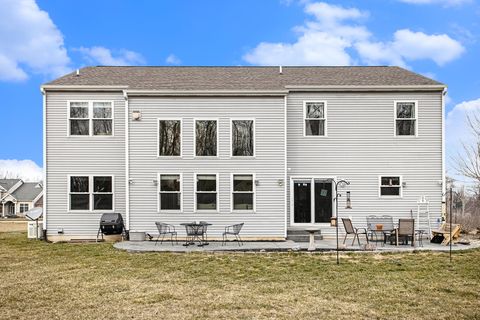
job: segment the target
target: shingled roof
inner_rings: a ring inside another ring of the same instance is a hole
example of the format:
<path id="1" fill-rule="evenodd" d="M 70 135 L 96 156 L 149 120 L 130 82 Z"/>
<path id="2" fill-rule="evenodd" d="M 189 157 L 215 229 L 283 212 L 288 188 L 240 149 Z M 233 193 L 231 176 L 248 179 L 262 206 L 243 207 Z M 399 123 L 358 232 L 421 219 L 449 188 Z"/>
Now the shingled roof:
<path id="1" fill-rule="evenodd" d="M 18 201 L 32 201 L 41 193 L 43 189 L 40 187 L 38 182 L 24 182 L 19 188 L 15 190 L 12 194 L 17 200 Z"/>
<path id="2" fill-rule="evenodd" d="M 99 66 L 82 68 L 78 76 L 73 72 L 48 83 L 45 85 L 64 86 L 122 86 L 137 90 L 285 90 L 286 86 L 444 86 L 441 83 L 410 71 L 397 67 L 380 66 L 376 67 L 359 67 L 355 66 L 341 67 L 283 67 L 281 74 L 278 67 L 140 67 Z"/>

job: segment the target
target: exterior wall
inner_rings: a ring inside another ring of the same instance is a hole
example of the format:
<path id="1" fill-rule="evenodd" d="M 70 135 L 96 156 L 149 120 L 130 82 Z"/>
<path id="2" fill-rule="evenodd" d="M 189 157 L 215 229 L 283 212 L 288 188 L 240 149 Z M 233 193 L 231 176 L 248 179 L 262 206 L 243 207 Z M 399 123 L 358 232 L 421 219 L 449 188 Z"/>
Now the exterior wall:
<path id="1" fill-rule="evenodd" d="M 47 228 L 47 236 L 58 236 L 58 230 L 63 229 L 66 240 L 72 237 L 81 238 L 95 237 L 98 229 L 101 213 L 87 212 L 68 212 L 68 175 L 114 175 L 114 211 L 125 214 L 125 131 L 124 110 L 125 102 L 122 92 L 114 93 L 90 92 L 53 92 L 47 91 L 46 96 L 46 169 L 47 173 L 46 182 L 48 188 L 46 196 Z M 95 136 L 91 137 L 68 136 L 68 107 L 67 102 L 70 100 L 108 100 L 114 102 L 114 135 L 106 137 Z"/>
<path id="2" fill-rule="evenodd" d="M 391 215 L 396 219 L 410 216 L 410 209 L 416 214 L 418 197 L 425 196 L 430 200 L 431 221 L 436 223 L 441 214 L 442 186 L 440 182 L 442 177 L 442 92 L 421 93 L 417 92 L 407 92 L 387 93 L 378 92 L 366 93 L 331 92 L 329 93 L 291 93 L 288 97 L 288 132 L 287 145 L 289 190 L 291 177 L 335 177 L 347 179 L 352 183 L 347 189 L 340 189 L 344 197 L 340 198 L 339 207 L 340 218 L 351 216 L 355 226 L 366 226 L 366 215 Z M 418 101 L 418 137 L 394 137 L 394 104 L 395 100 L 411 100 Z M 327 101 L 327 117 L 328 137 L 303 137 L 303 102 L 305 101 Z M 403 198 L 379 198 L 379 179 L 380 175 L 401 175 L 406 186 L 403 190 Z M 345 190 L 350 190 L 353 210 L 345 210 Z M 333 234 L 334 229 L 323 223 L 322 234 Z M 289 226 L 291 221 L 290 193 L 288 193 L 288 212 Z"/>
<path id="3" fill-rule="evenodd" d="M 129 97 L 129 110 L 139 110 L 143 114 L 140 122 L 129 119 L 130 177 L 130 230 L 157 233 L 154 221 L 160 221 L 176 225 L 180 236 L 184 235 L 185 230 L 178 225 L 183 222 L 206 221 L 213 224 L 209 229 L 209 237 L 220 237 L 226 225 L 243 222 L 242 238 L 274 238 L 283 239 L 285 235 L 285 191 L 283 183 L 279 186 L 279 180 L 283 181 L 285 169 L 284 135 L 284 97 L 199 97 L 193 98 Z M 183 213 L 158 213 L 157 208 L 157 187 L 154 181 L 159 173 L 179 173 L 183 175 Z M 230 118 L 243 118 L 255 118 L 255 149 L 256 155 L 254 159 L 230 158 Z M 182 118 L 182 158 L 157 158 L 157 118 Z M 252 213 L 231 212 L 231 185 L 230 181 L 232 173 L 253 173 L 258 183 L 256 190 L 256 212 Z M 194 212 L 194 173 L 218 173 L 219 185 L 219 213 Z M 194 118 L 207 118 L 218 119 L 218 157 L 194 158 Z"/>

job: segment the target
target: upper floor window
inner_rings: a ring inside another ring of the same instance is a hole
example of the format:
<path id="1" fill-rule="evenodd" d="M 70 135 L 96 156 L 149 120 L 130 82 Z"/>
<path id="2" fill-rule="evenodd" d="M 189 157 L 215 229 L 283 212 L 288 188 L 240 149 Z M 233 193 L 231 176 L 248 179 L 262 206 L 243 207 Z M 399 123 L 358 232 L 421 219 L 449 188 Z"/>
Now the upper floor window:
<path id="1" fill-rule="evenodd" d="M 232 120 L 232 133 L 232 156 L 254 156 L 254 145 L 255 141 L 254 132 L 254 120 Z"/>
<path id="2" fill-rule="evenodd" d="M 195 156 L 217 156 L 217 120 L 195 120 Z"/>
<path id="3" fill-rule="evenodd" d="M 159 145 L 158 154 L 160 156 L 181 156 L 181 120 L 159 120 L 159 130 L 158 141 Z"/>
<path id="4" fill-rule="evenodd" d="M 102 102 L 93 101 L 89 102 L 69 102 L 69 135 L 74 136 L 111 136 L 113 133 L 113 107 L 112 102 Z"/>
<path id="5" fill-rule="evenodd" d="M 395 102 L 395 136 L 415 136 L 417 133 L 417 112 L 416 108 L 417 102 Z"/>
<path id="6" fill-rule="evenodd" d="M 399 176 L 381 176 L 380 179 L 380 196 L 401 196 L 402 194 L 402 184 L 401 177 Z"/>
<path id="7" fill-rule="evenodd" d="M 326 136 L 326 102 L 304 102 L 304 118 L 305 116 L 304 125 L 304 132 L 305 136 Z"/>
<path id="8" fill-rule="evenodd" d="M 69 209 L 73 211 L 77 210 L 81 211 L 104 210 L 113 210 L 113 176 L 71 176 L 69 183 L 69 202 L 70 204 Z"/>

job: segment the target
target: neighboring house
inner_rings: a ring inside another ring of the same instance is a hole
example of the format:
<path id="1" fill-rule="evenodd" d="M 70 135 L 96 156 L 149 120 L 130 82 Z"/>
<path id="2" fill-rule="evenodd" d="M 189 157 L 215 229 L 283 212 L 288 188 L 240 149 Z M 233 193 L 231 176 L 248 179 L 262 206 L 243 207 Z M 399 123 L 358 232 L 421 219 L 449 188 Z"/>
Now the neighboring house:
<path id="1" fill-rule="evenodd" d="M 22 216 L 29 210 L 35 207 L 43 207 L 43 188 L 41 183 L 35 182 L 25 182 L 20 179 L 0 179 L 0 216 L 4 217 L 9 216 Z"/>
<path id="2" fill-rule="evenodd" d="M 366 226 L 366 216 L 373 214 L 410 217 L 410 209 L 416 211 L 418 199 L 423 196 L 429 199 L 432 222 L 441 217 L 442 195 L 445 188 L 443 120 L 445 85 L 399 67 L 87 67 L 43 85 L 45 133 L 45 204 L 47 234 L 52 241 L 96 237 L 101 213 L 118 212 L 123 214 L 127 230 L 155 233 L 155 220 L 175 224 L 181 236 L 180 222 L 210 221 L 209 236 L 218 238 L 226 225 L 244 221 L 243 237 L 247 239 L 285 240 L 290 230 L 317 224 L 325 235 L 333 235 L 335 230 L 330 224 L 330 218 L 336 215 L 332 179 L 348 179 L 351 184 L 341 190 L 339 217 L 351 216 L 355 225 Z M 345 193 L 351 191 L 352 210 L 345 210 Z"/>

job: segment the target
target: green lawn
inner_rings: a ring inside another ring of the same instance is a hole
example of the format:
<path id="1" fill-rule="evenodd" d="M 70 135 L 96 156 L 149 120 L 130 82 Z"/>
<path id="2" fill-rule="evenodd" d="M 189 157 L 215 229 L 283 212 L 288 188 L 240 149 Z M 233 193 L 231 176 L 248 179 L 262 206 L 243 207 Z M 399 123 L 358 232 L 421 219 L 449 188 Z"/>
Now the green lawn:
<path id="1" fill-rule="evenodd" d="M 38 241 L 28 241 L 25 234 L 11 233 L 0 233 L 0 319 L 7 319 L 205 319 L 230 319 L 234 318 L 257 319 L 279 318 L 288 319 L 391 318 L 416 319 L 480 319 L 480 250 L 453 253 L 454 263 L 450 266 L 447 253 L 367 254 L 358 253 L 341 256 L 341 266 L 335 265 L 335 256 L 330 254 L 278 253 L 264 254 L 169 254 L 162 253 L 132 254 L 114 249 L 111 244 L 49 244 Z"/>

